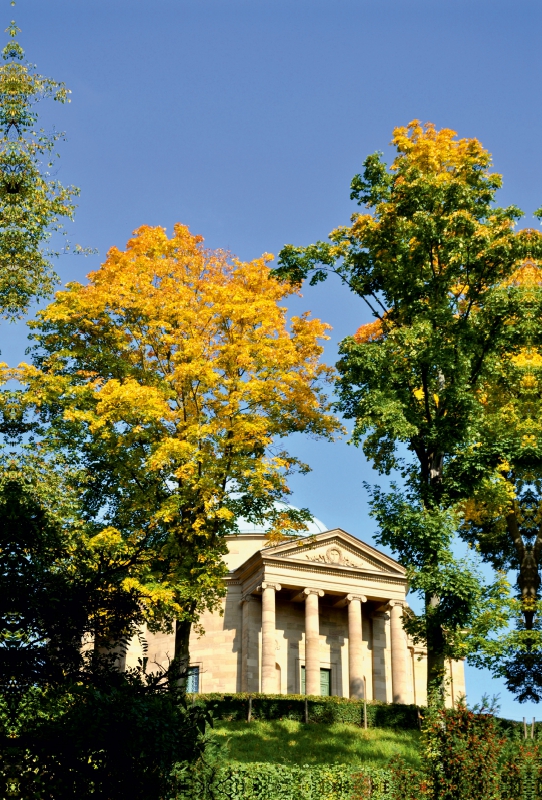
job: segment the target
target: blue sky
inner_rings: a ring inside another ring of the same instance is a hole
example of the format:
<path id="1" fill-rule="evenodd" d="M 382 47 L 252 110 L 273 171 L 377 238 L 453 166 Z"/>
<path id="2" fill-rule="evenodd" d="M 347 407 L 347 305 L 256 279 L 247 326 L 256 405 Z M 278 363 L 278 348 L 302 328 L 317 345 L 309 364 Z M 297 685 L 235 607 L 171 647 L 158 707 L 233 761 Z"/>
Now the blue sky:
<path id="1" fill-rule="evenodd" d="M 19 0 L 14 8 L 2 0 L 5 25 L 14 17 L 22 29 L 21 44 L 43 74 L 65 82 L 73 92 L 71 105 L 43 104 L 41 122 L 67 131 L 68 141 L 60 147 L 59 181 L 82 187 L 77 218 L 69 233 L 74 243 L 99 249 L 97 257 L 63 257 L 58 265 L 62 280 L 83 280 L 86 272 L 97 267 L 111 245 L 123 246 L 133 230 L 143 223 L 169 228 L 178 220 L 204 236 L 209 247 L 225 247 L 244 259 L 279 250 L 286 243 L 305 245 L 325 236 L 337 224 L 345 224 L 356 207 L 349 201 L 349 183 L 368 153 L 387 149 L 393 127 L 417 118 L 479 138 L 494 155 L 495 168 L 505 176 L 499 204 L 518 204 L 527 214 L 521 225 L 535 226 L 531 213 L 542 204 L 542 109 L 539 100 L 542 65 L 539 31 L 542 23 L 542 8 L 537 0 L 285 0 Z M 369 542 L 375 526 L 368 517 L 362 480 L 376 481 L 361 452 L 343 442 L 334 445 L 297 438 L 291 448 L 314 467 L 311 475 L 293 481 L 295 505 L 308 507 L 330 527 L 340 526 Z M 293 311 L 309 309 L 334 327 L 325 358 L 334 361 L 337 342 L 368 319 L 364 305 L 336 282 L 327 281 L 291 305 Z M 468 667 L 469 701 L 476 702 L 483 693 L 500 693 L 502 713 L 511 717 L 542 715 L 542 707 L 517 705 L 499 683 Z M 26 325 L 3 325 L 0 331 L 2 358 L 13 365 L 25 357 Z"/>

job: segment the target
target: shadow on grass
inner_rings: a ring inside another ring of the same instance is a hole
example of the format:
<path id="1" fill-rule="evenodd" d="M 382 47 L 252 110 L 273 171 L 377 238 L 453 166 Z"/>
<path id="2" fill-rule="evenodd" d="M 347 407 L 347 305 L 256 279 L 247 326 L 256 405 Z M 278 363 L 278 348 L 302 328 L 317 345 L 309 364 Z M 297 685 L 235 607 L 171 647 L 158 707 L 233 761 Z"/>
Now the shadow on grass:
<path id="1" fill-rule="evenodd" d="M 367 763 L 384 767 L 393 756 L 401 755 L 409 766 L 419 769 L 420 763 L 418 748 L 418 731 L 399 731 L 387 729 L 370 729 L 366 731 L 355 726 L 341 723 L 329 724 L 304 724 L 289 720 L 276 720 L 263 722 L 216 722 L 216 734 L 221 740 L 228 739 L 228 759 L 241 762 L 265 762 L 291 764 Z"/>

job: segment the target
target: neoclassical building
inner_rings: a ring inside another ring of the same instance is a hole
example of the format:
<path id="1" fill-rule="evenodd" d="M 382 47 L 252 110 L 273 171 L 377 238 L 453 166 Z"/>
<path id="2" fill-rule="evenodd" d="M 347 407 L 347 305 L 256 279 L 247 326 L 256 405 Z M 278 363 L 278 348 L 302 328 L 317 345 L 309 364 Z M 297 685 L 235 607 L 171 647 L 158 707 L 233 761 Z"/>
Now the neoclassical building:
<path id="1" fill-rule="evenodd" d="M 190 690 L 204 692 L 256 692 L 290 694 L 329 694 L 362 699 L 365 689 L 369 700 L 426 704 L 426 651 L 410 642 L 403 629 L 402 616 L 411 613 L 406 602 L 407 583 L 404 568 L 393 559 L 341 529 L 326 530 L 324 525 L 315 520 L 307 537 L 270 546 L 263 529 L 244 523 L 240 535 L 229 537 L 227 592 L 223 602 L 223 613 L 206 613 L 201 620 L 205 634 L 192 636 Z M 166 634 L 147 634 L 149 665 L 166 667 L 173 654 L 173 637 Z M 449 663 L 449 704 L 465 693 L 464 666 L 461 661 Z M 127 655 L 128 664 L 138 657 L 137 650 L 131 648 Z"/>

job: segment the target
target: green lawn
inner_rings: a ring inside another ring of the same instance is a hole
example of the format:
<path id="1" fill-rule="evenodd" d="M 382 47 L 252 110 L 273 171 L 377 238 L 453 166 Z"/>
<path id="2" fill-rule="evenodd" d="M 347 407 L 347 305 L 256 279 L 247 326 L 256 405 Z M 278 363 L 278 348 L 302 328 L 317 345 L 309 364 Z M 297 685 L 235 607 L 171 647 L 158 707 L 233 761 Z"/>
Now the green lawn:
<path id="1" fill-rule="evenodd" d="M 399 731 L 375 728 L 364 730 L 350 724 L 341 723 L 327 724 L 306 724 L 289 720 L 245 722 L 230 722 L 216 721 L 215 732 L 219 740 L 227 742 L 227 756 L 229 760 L 241 762 L 269 762 L 289 764 L 368 763 L 377 766 L 385 766 L 392 756 L 401 755 L 411 768 L 419 768 L 420 764 L 418 749 L 418 731 Z"/>

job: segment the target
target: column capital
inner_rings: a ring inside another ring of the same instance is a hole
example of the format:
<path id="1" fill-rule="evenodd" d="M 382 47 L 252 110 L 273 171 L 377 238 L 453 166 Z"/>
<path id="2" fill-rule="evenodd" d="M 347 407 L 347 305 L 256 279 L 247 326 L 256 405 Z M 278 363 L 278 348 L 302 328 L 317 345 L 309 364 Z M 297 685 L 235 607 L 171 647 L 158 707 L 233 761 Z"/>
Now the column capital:
<path id="1" fill-rule="evenodd" d="M 241 600 L 239 601 L 239 605 L 243 605 L 245 603 L 254 602 L 256 598 L 251 594 L 247 594 L 242 596 Z"/>
<path id="2" fill-rule="evenodd" d="M 273 589 L 276 591 L 280 591 L 282 587 L 279 583 L 263 582 L 262 583 L 259 587 L 258 585 L 257 589 L 262 591 L 266 589 Z"/>
<path id="3" fill-rule="evenodd" d="M 390 601 L 385 601 L 380 605 L 374 609 L 373 616 L 377 616 L 379 614 L 388 614 L 395 608 L 404 609 L 409 608 L 408 604 L 404 601 L 398 600 L 388 600 Z"/>
<path id="4" fill-rule="evenodd" d="M 348 604 L 355 600 L 359 600 L 362 604 L 367 602 L 367 597 L 361 594 L 348 594 L 346 597 L 346 601 Z"/>
<path id="5" fill-rule="evenodd" d="M 317 595 L 319 597 L 323 597 L 324 595 L 324 591 L 320 589 L 309 588 L 305 588 L 302 593 L 306 596 L 313 594 Z"/>

